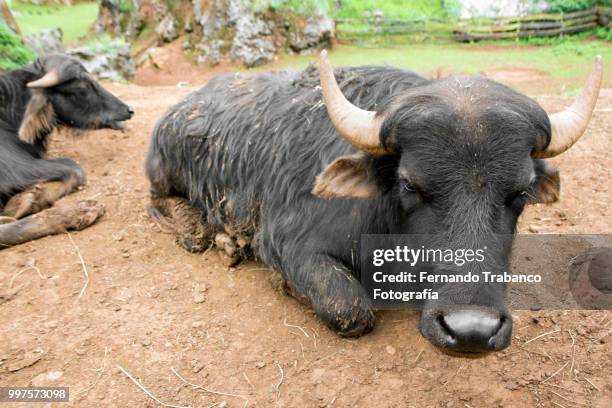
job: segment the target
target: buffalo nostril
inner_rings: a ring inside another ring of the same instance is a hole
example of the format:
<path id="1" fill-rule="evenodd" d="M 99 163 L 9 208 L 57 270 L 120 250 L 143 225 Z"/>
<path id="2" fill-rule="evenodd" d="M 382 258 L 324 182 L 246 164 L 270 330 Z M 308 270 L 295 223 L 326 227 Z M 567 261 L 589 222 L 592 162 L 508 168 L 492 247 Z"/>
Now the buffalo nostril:
<path id="1" fill-rule="evenodd" d="M 454 334 L 452 330 L 447 324 L 445 320 L 443 315 L 439 314 L 436 319 L 443 332 L 448 336 L 450 340 L 455 340 L 455 338 Z"/>
<path id="2" fill-rule="evenodd" d="M 491 310 L 470 309 L 462 310 L 452 311 L 443 316 L 438 316 L 438 322 L 441 328 L 452 340 L 448 346 L 459 351 L 468 352 L 482 352 L 505 347 L 509 343 L 509 339 L 511 332 L 506 317 L 497 312 Z"/>
<path id="3" fill-rule="evenodd" d="M 128 109 L 128 113 L 131 115 L 133 115 L 135 113 L 133 109 L 130 107 L 126 108 Z"/>

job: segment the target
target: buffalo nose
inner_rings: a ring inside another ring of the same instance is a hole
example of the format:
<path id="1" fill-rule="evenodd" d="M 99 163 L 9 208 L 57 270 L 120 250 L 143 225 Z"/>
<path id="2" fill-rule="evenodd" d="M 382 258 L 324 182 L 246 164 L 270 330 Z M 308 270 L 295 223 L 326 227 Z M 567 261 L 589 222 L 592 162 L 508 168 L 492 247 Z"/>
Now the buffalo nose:
<path id="1" fill-rule="evenodd" d="M 128 105 L 128 109 L 127 107 L 129 115 L 132 116 L 134 115 L 134 110 L 130 107 Z"/>
<path id="2" fill-rule="evenodd" d="M 462 309 L 454 311 L 450 311 L 445 314 L 438 315 L 437 321 L 440 331 L 445 334 L 446 339 L 445 343 L 445 347 L 453 351 L 472 353 L 480 353 L 489 351 L 502 349 L 509 345 L 511 338 L 511 329 L 512 323 L 510 317 L 493 310 L 485 309 Z"/>

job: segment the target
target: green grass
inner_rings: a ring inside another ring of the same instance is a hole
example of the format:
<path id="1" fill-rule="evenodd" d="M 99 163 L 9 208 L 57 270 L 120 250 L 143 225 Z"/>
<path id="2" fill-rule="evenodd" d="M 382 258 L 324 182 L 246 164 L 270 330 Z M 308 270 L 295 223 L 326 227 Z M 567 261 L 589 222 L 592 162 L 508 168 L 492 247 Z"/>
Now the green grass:
<path id="1" fill-rule="evenodd" d="M 270 8 L 278 10 L 289 10 L 304 15 L 308 15 L 316 12 L 327 14 L 334 18 L 363 18 L 368 16 L 372 16 L 375 11 L 383 11 L 385 18 L 398 19 L 437 18 L 445 17 L 448 13 L 442 6 L 442 1 L 420 0 L 345 0 L 341 1 L 341 7 L 338 9 L 334 0 L 253 0 L 251 7 L 256 11 L 262 11 Z"/>
<path id="2" fill-rule="evenodd" d="M 334 6 L 330 6 L 330 12 L 334 18 L 362 18 L 372 14 L 376 11 L 382 11 L 386 19 L 408 19 L 431 18 L 442 18 L 447 16 L 447 12 L 442 6 L 442 1 L 422 0 L 350 0 L 341 2 L 342 6 L 338 11 Z"/>
<path id="3" fill-rule="evenodd" d="M 12 11 L 18 24 L 24 35 L 27 35 L 45 29 L 49 29 L 59 27 L 64 31 L 64 44 L 73 44 L 88 33 L 92 23 L 96 20 L 98 11 L 98 6 L 96 2 L 78 3 L 72 6 L 40 5 L 35 5 L 23 3 L 13 0 L 10 5 Z"/>
<path id="4" fill-rule="evenodd" d="M 386 65 L 413 70 L 433 78 L 439 73 L 443 75 L 456 74 L 472 75 L 503 70 L 521 71 L 526 73 L 526 81 L 511 81 L 505 83 L 527 93 L 567 94 L 574 92 L 582 83 L 590 69 L 595 56 L 599 54 L 603 56 L 606 66 L 604 72 L 612 73 L 612 45 L 603 41 L 590 41 L 577 40 L 563 42 L 553 46 L 533 46 L 520 42 L 494 42 L 470 44 L 425 44 L 388 48 L 369 48 L 344 45 L 335 47 L 330 54 L 332 65 L 339 66 L 373 64 Z M 282 56 L 274 67 L 267 65 L 261 69 L 300 69 L 309 64 L 317 61 L 317 53 L 306 56 Z M 612 87 L 612 76 L 608 74 L 604 79 L 604 86 Z M 531 73 L 536 77 L 534 81 L 528 80 Z"/>
<path id="5" fill-rule="evenodd" d="M 0 21 L 0 72 L 16 69 L 30 62 L 35 58 L 35 54 L 27 47 L 23 44 L 19 37 L 18 37 L 6 26 L 4 22 Z"/>

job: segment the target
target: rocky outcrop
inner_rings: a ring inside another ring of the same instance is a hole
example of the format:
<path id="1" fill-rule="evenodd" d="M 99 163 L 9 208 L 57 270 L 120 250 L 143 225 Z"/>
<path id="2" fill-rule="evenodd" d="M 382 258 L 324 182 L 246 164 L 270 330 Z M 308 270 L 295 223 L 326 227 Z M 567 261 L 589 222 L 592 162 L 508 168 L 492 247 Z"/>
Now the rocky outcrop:
<path id="1" fill-rule="evenodd" d="M 61 28 L 56 28 L 52 29 L 42 30 L 41 31 L 28 35 L 23 38 L 24 43 L 39 56 L 42 56 L 53 53 L 60 53 L 64 51 L 63 38 L 63 33 Z"/>
<path id="2" fill-rule="evenodd" d="M 272 9 L 258 10 L 251 0 L 100 0 L 100 12 L 96 27 L 97 31 L 108 31 L 126 36 L 130 40 L 136 39 L 148 27 L 153 28 L 158 43 L 153 46 L 172 41 L 183 35 L 183 49 L 199 63 L 218 64 L 226 56 L 249 67 L 259 65 L 271 61 L 278 52 L 303 52 L 327 46 L 333 36 L 333 20 L 321 15 L 302 16 L 286 10 Z"/>
<path id="3" fill-rule="evenodd" d="M 177 27 L 177 23 L 175 19 L 172 15 L 168 14 L 160 21 L 155 30 L 160 40 L 164 42 L 170 42 L 174 40 L 179 37 L 179 33 Z"/>
<path id="4" fill-rule="evenodd" d="M 259 65 L 272 60 L 278 51 L 295 51 L 300 52 L 328 45 L 333 35 L 333 21 L 326 16 L 316 15 L 305 17 L 283 10 L 267 10 L 255 11 L 250 3 L 238 0 L 193 0 L 194 15 L 197 22 L 202 28 L 202 38 L 196 46 L 200 55 L 200 60 L 213 64 L 218 63 L 221 56 L 228 51 L 232 60 L 241 62 L 248 67 Z"/>
<path id="5" fill-rule="evenodd" d="M 134 64 L 128 46 L 120 42 L 108 43 L 88 46 L 66 50 L 66 54 L 73 56 L 81 61 L 90 74 L 100 80 L 121 81 L 127 81 L 133 79 L 135 72 Z"/>

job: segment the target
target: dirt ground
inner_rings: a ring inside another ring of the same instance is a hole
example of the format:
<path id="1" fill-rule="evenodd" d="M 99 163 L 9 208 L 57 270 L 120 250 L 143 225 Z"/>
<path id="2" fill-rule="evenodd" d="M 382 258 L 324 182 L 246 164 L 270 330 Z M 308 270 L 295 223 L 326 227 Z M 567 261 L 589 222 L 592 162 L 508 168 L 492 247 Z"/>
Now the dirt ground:
<path id="1" fill-rule="evenodd" d="M 266 266 L 252 261 L 233 268 L 222 267 L 215 249 L 202 254 L 188 254 L 147 217 L 148 187 L 142 167 L 151 131 L 157 117 L 195 87 L 107 85 L 138 112 L 126 132 L 98 131 L 76 140 L 59 134 L 52 145 L 52 155 L 77 159 L 88 173 L 88 183 L 81 191 L 63 200 L 96 199 L 106 206 L 107 213 L 99 223 L 83 231 L 66 235 L 52 236 L 0 252 L 0 385 L 70 386 L 71 407 L 161 407 L 129 378 L 128 373 L 166 406 L 217 407 L 497 407 L 612 407 L 612 314 L 608 311 L 515 311 L 513 345 L 502 352 L 475 359 L 445 355 L 428 343 L 417 331 L 417 314 L 409 311 L 379 312 L 375 331 L 359 339 L 341 339 L 322 325 L 309 309 L 275 289 Z M 520 220 L 521 233 L 612 233 L 610 170 L 612 161 L 610 139 L 612 90 L 604 90 L 586 136 L 570 151 L 554 160 L 562 176 L 562 198 L 557 204 L 530 206 Z M 542 96 L 538 100 L 551 113 L 567 105 L 569 98 Z"/>

